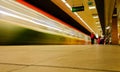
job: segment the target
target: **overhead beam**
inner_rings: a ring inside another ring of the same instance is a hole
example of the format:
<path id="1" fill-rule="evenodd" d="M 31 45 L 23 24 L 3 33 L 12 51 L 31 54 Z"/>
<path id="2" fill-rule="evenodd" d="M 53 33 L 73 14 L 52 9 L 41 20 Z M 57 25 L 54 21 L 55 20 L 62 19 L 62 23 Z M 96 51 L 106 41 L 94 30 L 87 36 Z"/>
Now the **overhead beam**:
<path id="1" fill-rule="evenodd" d="M 101 25 L 103 32 L 104 35 L 105 33 L 105 19 L 104 6 L 104 0 L 95 0 L 96 5 L 98 13 L 100 20 Z"/>

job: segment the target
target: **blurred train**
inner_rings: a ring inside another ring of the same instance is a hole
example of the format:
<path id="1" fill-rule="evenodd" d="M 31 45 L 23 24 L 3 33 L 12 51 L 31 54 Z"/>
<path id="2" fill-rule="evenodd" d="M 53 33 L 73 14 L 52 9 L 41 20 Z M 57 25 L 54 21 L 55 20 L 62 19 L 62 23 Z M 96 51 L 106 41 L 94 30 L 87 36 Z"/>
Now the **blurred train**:
<path id="1" fill-rule="evenodd" d="M 81 32 L 70 26 L 64 24 L 64 22 L 61 22 L 51 18 L 43 14 L 42 15 L 43 10 L 41 13 L 30 8 L 22 4 L 15 0 L 0 0 L 0 45 L 55 45 L 72 44 L 90 44 L 90 37 L 87 35 Z"/>

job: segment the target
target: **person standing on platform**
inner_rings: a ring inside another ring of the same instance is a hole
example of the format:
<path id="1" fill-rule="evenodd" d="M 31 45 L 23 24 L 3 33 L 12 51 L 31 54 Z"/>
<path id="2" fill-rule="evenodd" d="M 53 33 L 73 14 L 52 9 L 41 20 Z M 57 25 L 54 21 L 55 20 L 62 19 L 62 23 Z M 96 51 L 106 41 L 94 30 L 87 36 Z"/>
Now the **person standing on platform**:
<path id="1" fill-rule="evenodd" d="M 90 36 L 91 38 L 91 44 L 95 44 L 94 43 L 95 36 L 93 32 L 92 32 Z"/>
<path id="2" fill-rule="evenodd" d="M 101 38 L 101 37 L 100 35 L 97 39 L 97 44 L 100 44 Z"/>
<path id="3" fill-rule="evenodd" d="M 105 37 L 103 37 L 105 36 L 101 37 L 100 44 L 104 44 L 105 42 Z"/>

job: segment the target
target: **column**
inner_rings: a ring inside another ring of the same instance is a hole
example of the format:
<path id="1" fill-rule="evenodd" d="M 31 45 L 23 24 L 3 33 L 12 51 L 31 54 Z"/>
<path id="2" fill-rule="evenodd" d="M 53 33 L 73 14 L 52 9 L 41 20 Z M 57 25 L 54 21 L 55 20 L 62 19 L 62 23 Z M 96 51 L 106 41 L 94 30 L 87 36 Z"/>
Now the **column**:
<path id="1" fill-rule="evenodd" d="M 111 32 L 112 38 L 112 43 L 113 45 L 117 45 L 118 43 L 118 33 L 117 20 L 117 16 L 113 16 L 112 19 L 112 28 Z"/>

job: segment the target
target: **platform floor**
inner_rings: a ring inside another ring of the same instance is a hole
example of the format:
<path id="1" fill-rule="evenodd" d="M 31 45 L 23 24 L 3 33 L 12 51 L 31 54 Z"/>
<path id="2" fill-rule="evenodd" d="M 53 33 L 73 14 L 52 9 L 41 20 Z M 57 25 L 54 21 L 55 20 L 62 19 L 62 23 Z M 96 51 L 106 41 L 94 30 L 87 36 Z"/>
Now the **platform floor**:
<path id="1" fill-rule="evenodd" d="M 0 72 L 120 72 L 120 46 L 118 45 L 39 45 L 41 46 L 33 45 L 35 46 L 29 45 L 31 46 L 0 46 Z"/>

